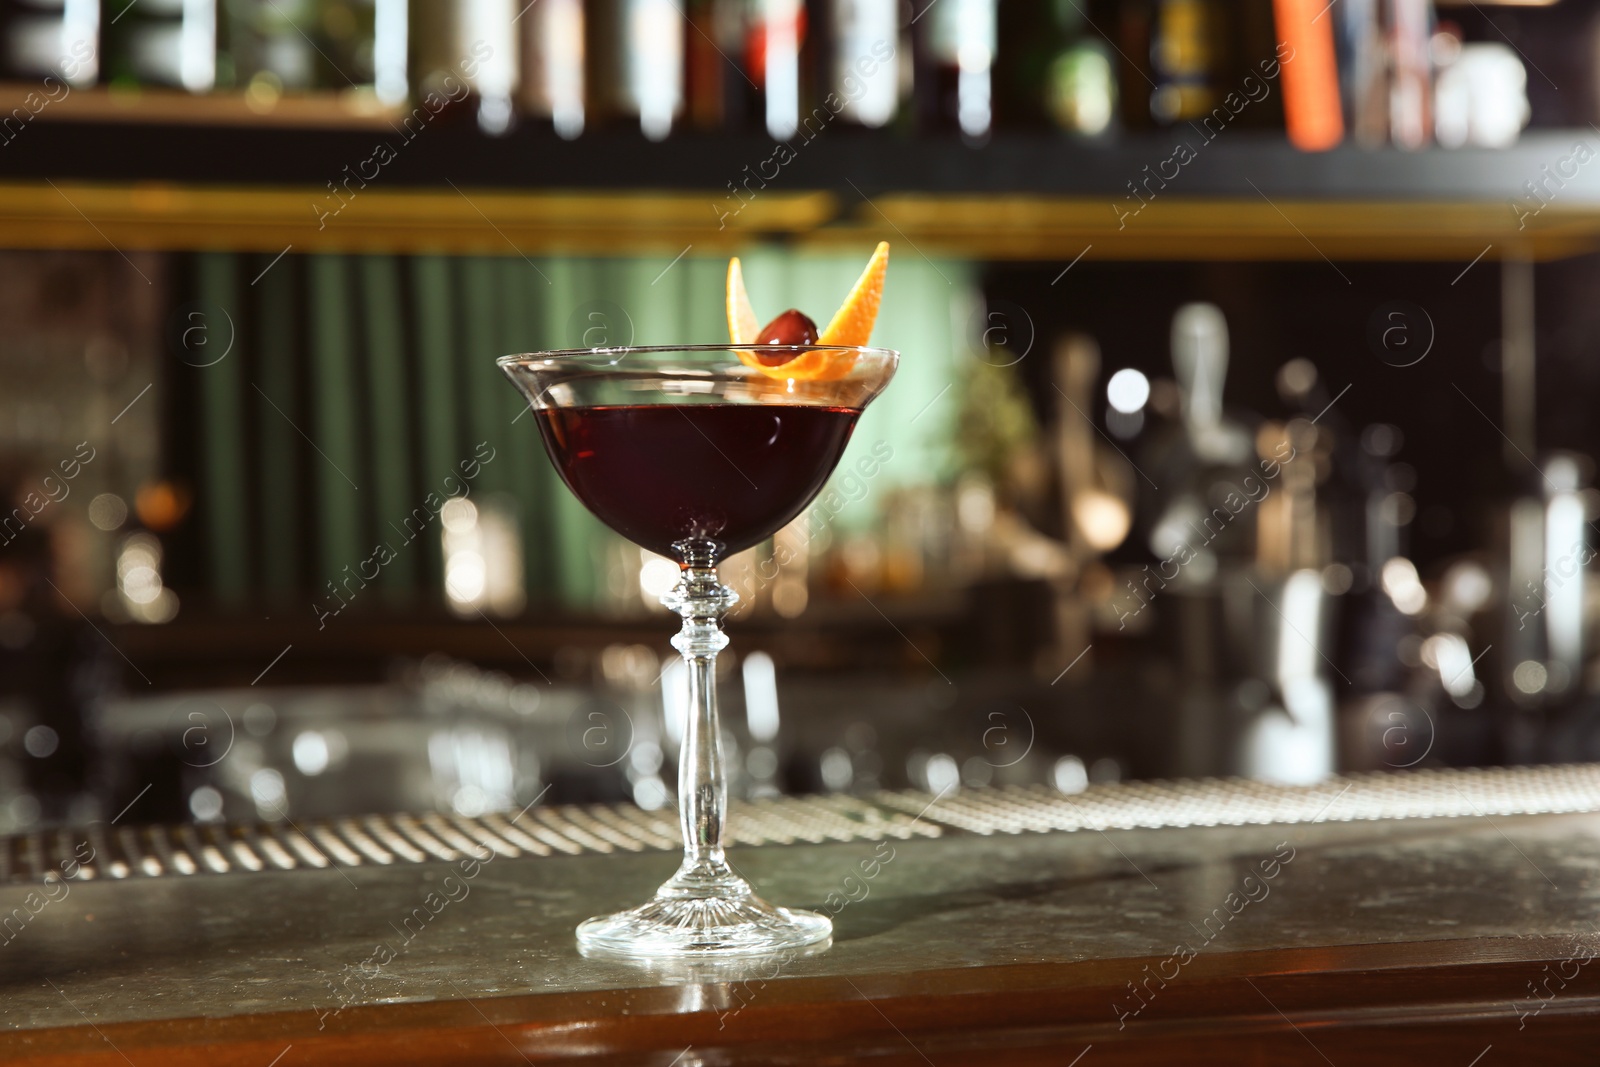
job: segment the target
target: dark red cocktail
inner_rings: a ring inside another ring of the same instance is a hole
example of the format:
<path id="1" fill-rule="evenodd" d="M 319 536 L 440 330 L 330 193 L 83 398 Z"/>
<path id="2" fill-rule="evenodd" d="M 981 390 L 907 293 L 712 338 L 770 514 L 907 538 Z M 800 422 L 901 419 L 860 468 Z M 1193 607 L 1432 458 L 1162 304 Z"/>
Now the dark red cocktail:
<path id="1" fill-rule="evenodd" d="M 716 542 L 718 560 L 763 541 L 796 516 L 811 500 L 839 462 L 860 411 L 851 408 L 779 404 L 707 403 L 547 408 L 535 412 L 547 447 L 569 489 L 600 519 L 624 537 L 656 553 L 676 558 L 673 544 L 690 539 Z"/>

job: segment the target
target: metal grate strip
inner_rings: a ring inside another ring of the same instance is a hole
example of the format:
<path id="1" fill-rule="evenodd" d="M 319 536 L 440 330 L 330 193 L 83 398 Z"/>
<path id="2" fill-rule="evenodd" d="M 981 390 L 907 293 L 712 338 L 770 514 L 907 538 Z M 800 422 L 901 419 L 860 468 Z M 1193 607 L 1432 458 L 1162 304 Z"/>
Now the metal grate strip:
<path id="1" fill-rule="evenodd" d="M 615 851 L 615 846 L 610 842 L 591 834 L 583 827 L 573 822 L 569 816 L 573 809 L 570 805 L 546 808 L 537 808 L 530 810 L 529 817 L 544 825 L 570 842 L 581 850 L 608 853 Z"/>
<path id="2" fill-rule="evenodd" d="M 1379 772 L 1331 779 L 1313 786 L 1287 786 L 1240 779 L 1135 782 L 1091 788 L 1070 797 L 1042 785 L 958 792 L 931 802 L 925 793 L 880 793 L 874 800 L 899 811 L 921 813 L 922 818 L 951 829 L 980 834 L 1312 822 L 1481 816 L 1600 811 L 1600 763 L 1560 766 Z"/>
<path id="3" fill-rule="evenodd" d="M 505 840 L 509 841 L 526 852 L 547 857 L 552 851 L 548 845 L 528 835 L 498 814 L 483 816 L 483 825 Z"/>
<path id="4" fill-rule="evenodd" d="M 681 841 L 681 835 L 675 820 L 669 817 L 662 817 L 661 813 L 648 811 L 631 805 L 619 805 L 610 809 L 611 816 L 630 825 L 635 833 L 651 848 L 668 850 L 679 848 Z"/>
<path id="5" fill-rule="evenodd" d="M 419 850 L 401 835 L 380 816 L 368 816 L 363 824 L 385 848 L 403 860 L 414 864 L 426 861 L 426 854 Z"/>
<path id="6" fill-rule="evenodd" d="M 1135 782 L 1094 787 L 1070 796 L 1042 786 L 963 790 L 936 797 L 916 792 L 771 798 L 736 805 L 729 818 L 728 839 L 744 846 L 980 834 L 1477 816 L 1600 811 L 1600 763 L 1544 767 L 1437 770 L 1355 775 L 1300 788 L 1233 779 Z M 631 805 L 536 807 L 514 815 L 376 815 L 254 825 L 66 828 L 0 838 L 0 884 L 34 882 L 69 865 L 86 842 L 94 857 L 77 868 L 77 879 L 239 875 L 257 871 L 394 865 L 456 859 L 487 847 L 504 856 L 631 852 L 678 849 L 681 834 L 672 810 L 647 811 Z"/>
<path id="7" fill-rule="evenodd" d="M 352 819 L 341 819 L 336 824 L 337 833 L 351 844 L 367 860 L 380 865 L 388 865 L 394 862 L 394 855 L 383 848 Z M 358 865 L 359 860 L 348 865 Z"/>
<path id="8" fill-rule="evenodd" d="M 452 862 L 459 858 L 456 851 L 438 840 L 411 815 L 398 814 L 390 817 L 390 822 L 405 838 L 437 859 Z"/>

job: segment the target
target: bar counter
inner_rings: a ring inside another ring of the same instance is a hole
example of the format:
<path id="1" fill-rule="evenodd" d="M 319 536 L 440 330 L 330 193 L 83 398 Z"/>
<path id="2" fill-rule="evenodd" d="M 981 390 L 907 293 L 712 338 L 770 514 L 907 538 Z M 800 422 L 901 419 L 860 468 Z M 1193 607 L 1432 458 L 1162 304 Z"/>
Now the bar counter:
<path id="1" fill-rule="evenodd" d="M 1084 822 L 1077 831 L 985 832 L 974 812 L 1004 823 L 1001 790 L 938 799 L 898 795 L 856 840 L 733 848 L 729 858 L 768 900 L 833 913 L 836 937 L 823 953 L 743 962 L 646 966 L 579 956 L 572 930 L 583 917 L 640 902 L 676 865 L 667 847 L 654 849 L 445 859 L 155 877 L 96 877 L 18 879 L 0 888 L 0 1063 L 204 1065 L 599 1063 L 688 1067 L 700 1064 L 1253 1064 L 1594 1064 L 1600 1011 L 1600 843 L 1600 769 L 1548 771 L 1434 773 L 1423 784 L 1445 802 L 1410 809 L 1436 818 L 1375 818 L 1354 778 L 1303 791 L 1288 822 L 1242 817 L 1238 826 L 1149 826 L 1109 788 L 1036 805 Z M 1185 813 L 1179 784 L 1162 811 Z"/>

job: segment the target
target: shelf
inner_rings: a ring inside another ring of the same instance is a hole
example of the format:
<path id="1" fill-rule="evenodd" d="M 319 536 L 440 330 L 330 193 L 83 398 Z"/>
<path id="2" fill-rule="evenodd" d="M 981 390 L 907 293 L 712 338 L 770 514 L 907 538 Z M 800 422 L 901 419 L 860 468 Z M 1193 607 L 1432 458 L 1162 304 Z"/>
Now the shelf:
<path id="1" fill-rule="evenodd" d="M 1600 160 L 1579 166 L 1536 215 L 1520 216 L 1511 204 L 1526 182 L 1554 171 L 1577 143 L 1600 144 L 1594 131 L 1537 132 L 1510 150 L 1295 152 L 1278 138 L 1242 130 L 1223 133 L 1162 187 L 1150 177 L 1142 210 L 1127 185 L 1171 156 L 1175 134 L 1145 135 L 1094 145 L 1043 136 L 1006 136 L 979 150 L 951 142 L 828 129 L 779 167 L 771 141 L 755 137 L 687 135 L 654 145 L 628 132 L 601 132 L 568 143 L 529 127 L 500 139 L 485 137 L 461 111 L 398 127 L 374 118 L 369 129 L 46 120 L 50 110 L 13 132 L 0 155 L 0 246 L 176 250 L 210 248 L 521 254 L 725 251 L 759 238 L 782 238 L 807 246 L 842 246 L 899 236 L 924 254 L 1003 260 L 1070 261 L 1091 244 L 1093 259 L 1416 260 L 1568 256 L 1600 249 Z M 334 183 L 354 191 L 338 214 Z M 376 164 L 381 143 L 394 157 Z"/>
<path id="2" fill-rule="evenodd" d="M 248 97 L 245 93 L 217 92 L 199 95 L 175 89 L 102 87 L 76 89 L 60 84 L 0 82 L 0 115 L 15 117 L 19 107 L 43 123 L 115 124 L 145 128 L 158 125 L 308 129 L 385 129 L 405 113 L 405 109 L 381 105 L 370 91 L 291 93 L 273 99 Z"/>
<path id="3" fill-rule="evenodd" d="M 596 656 L 608 645 L 643 643 L 662 654 L 672 654 L 666 640 L 674 630 L 669 616 L 660 613 L 627 619 L 565 613 L 549 613 L 494 623 L 448 618 L 439 610 L 414 609 L 407 620 L 367 617 L 327 629 L 307 644 L 303 627 L 290 620 L 262 621 L 186 609 L 176 622 L 159 626 L 124 624 L 107 628 L 110 639 L 160 688 L 225 687 L 261 671 L 257 661 L 269 661 L 292 642 L 297 651 L 272 672 L 273 685 L 371 683 L 385 678 L 396 659 L 420 660 L 435 653 L 521 676 L 529 673 L 530 662 L 548 670 L 565 649 Z M 863 674 L 903 671 L 915 679 L 931 675 L 926 663 L 900 634 L 917 633 L 923 649 L 960 646 L 964 630 L 959 602 L 940 599 L 907 601 L 879 600 L 893 621 L 889 625 L 865 603 L 821 601 L 797 621 L 762 617 L 736 619 L 729 622 L 739 656 L 761 648 L 788 666 L 804 672 L 856 672 Z"/>
<path id="4" fill-rule="evenodd" d="M 692 245 L 701 254 L 732 251 L 758 238 L 786 237 L 805 247 L 857 247 L 885 237 L 904 240 L 920 253 L 992 260 L 1070 261 L 1087 248 L 1096 260 L 1442 260 L 1499 259 L 1511 254 L 1546 260 L 1600 250 L 1600 209 L 1548 209 L 1523 232 L 1503 205 L 1464 203 L 1178 200 L 1152 205 L 1135 224 L 1119 231 L 1104 202 L 1079 198 L 894 194 L 852 205 L 830 192 L 774 194 L 754 202 L 723 230 L 710 223 L 704 194 L 512 192 L 475 189 L 364 192 L 320 229 L 313 205 L 327 201 L 314 188 L 284 189 L 44 182 L 0 184 L 0 246 L 11 248 L 389 252 L 435 252 L 530 256 L 555 253 L 676 255 Z"/>
<path id="5" fill-rule="evenodd" d="M 268 251 L 433 252 L 529 255 L 553 252 L 618 253 L 658 250 L 674 256 L 690 243 L 705 249 L 735 247 L 755 233 L 800 234 L 825 226 L 838 213 L 834 196 L 825 192 L 772 196 L 751 207 L 743 224 L 719 231 L 705 223 L 709 215 L 704 195 L 485 191 L 476 188 L 404 191 L 364 190 L 338 215 L 320 219 L 318 212 L 338 203 L 326 189 L 196 186 L 149 183 L 96 184 L 49 182 L 0 183 L 0 247 L 173 250 L 219 249 Z"/>

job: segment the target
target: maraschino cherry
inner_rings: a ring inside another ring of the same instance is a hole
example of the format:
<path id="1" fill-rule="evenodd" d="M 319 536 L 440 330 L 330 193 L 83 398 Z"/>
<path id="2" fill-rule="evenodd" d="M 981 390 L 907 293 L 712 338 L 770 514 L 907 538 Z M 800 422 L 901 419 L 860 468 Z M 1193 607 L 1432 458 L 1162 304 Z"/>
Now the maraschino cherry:
<path id="1" fill-rule="evenodd" d="M 819 335 L 818 328 L 812 319 L 799 310 L 790 309 L 781 313 L 758 332 L 755 343 L 759 345 L 808 345 L 816 342 Z M 765 366 L 777 366 L 786 363 L 800 353 L 757 353 L 756 358 Z"/>

